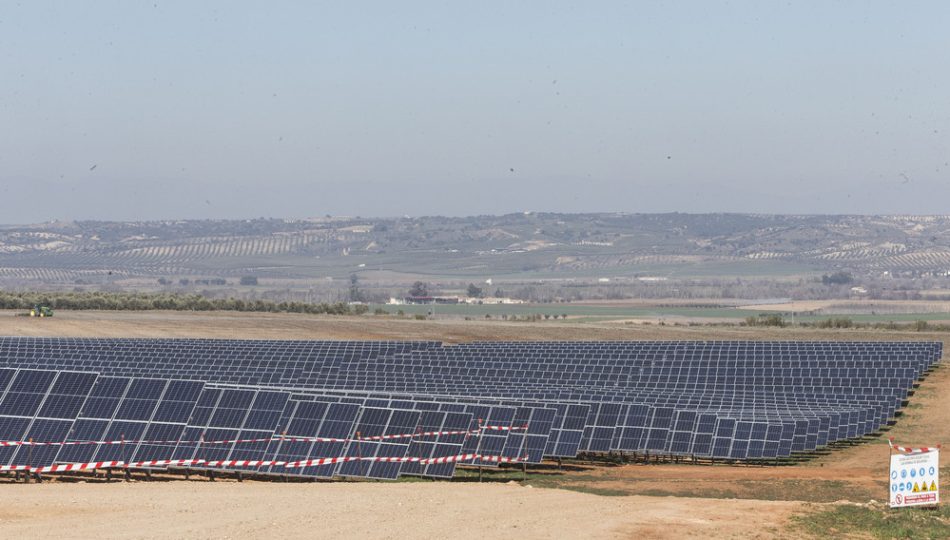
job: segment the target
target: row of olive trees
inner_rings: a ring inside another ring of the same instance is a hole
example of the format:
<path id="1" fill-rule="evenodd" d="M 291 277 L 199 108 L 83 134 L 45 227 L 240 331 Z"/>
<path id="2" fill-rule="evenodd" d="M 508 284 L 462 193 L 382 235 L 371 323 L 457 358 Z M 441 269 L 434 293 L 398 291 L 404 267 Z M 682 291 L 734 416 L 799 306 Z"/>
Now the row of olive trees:
<path id="1" fill-rule="evenodd" d="M 18 292 L 0 291 L 0 309 L 29 309 L 35 305 L 45 305 L 54 309 L 81 310 L 133 310 L 138 311 L 153 310 L 279 312 L 340 315 L 363 314 L 369 309 L 364 305 L 351 306 L 342 302 L 332 303 L 278 302 L 266 300 L 245 300 L 233 298 L 215 299 L 197 295 L 183 295 L 167 293 L 70 292 Z"/>

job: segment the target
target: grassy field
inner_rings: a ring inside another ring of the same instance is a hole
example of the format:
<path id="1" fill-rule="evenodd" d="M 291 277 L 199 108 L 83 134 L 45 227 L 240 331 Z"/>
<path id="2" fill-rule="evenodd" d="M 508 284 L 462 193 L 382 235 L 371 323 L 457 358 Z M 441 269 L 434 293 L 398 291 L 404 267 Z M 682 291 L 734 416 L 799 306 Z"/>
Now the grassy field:
<path id="1" fill-rule="evenodd" d="M 708 322 L 735 322 L 771 312 L 746 308 L 724 307 L 654 307 L 630 305 L 600 305 L 559 303 L 555 304 L 517 304 L 495 305 L 462 304 L 430 305 L 393 305 L 375 304 L 370 306 L 370 311 L 381 309 L 392 315 L 400 311 L 408 315 L 433 315 L 437 318 L 451 317 L 460 318 L 511 317 L 567 315 L 573 322 L 604 322 L 621 320 L 664 321 L 671 323 L 698 320 Z M 783 315 L 787 322 L 815 322 L 835 318 L 848 318 L 855 322 L 873 323 L 877 322 L 950 321 L 950 313 L 919 312 L 915 313 L 872 314 L 837 314 L 831 313 L 819 315 Z"/>
<path id="2" fill-rule="evenodd" d="M 400 310 L 410 315 L 434 313 L 435 317 L 444 316 L 470 317 L 483 318 L 487 315 L 498 317 L 505 315 L 522 317 L 526 315 L 566 315 L 571 318 L 587 318 L 591 320 L 630 319 L 638 318 L 647 319 L 655 319 L 667 317 L 739 319 L 757 315 L 758 311 L 740 309 L 725 307 L 721 308 L 651 307 L 612 306 L 562 303 L 558 304 L 515 304 L 493 305 L 462 304 L 430 305 L 372 305 L 370 311 L 381 309 L 393 314 Z"/>
<path id="3" fill-rule="evenodd" d="M 896 313 L 892 314 L 838 314 L 795 316 L 795 322 L 812 322 L 826 320 L 830 318 L 847 318 L 855 322 L 866 322 L 873 323 L 894 321 L 895 322 L 911 322 L 920 320 L 925 321 L 950 321 L 950 313 Z M 785 318 L 791 321 L 791 318 L 787 317 Z"/>
<path id="4" fill-rule="evenodd" d="M 881 504 L 841 504 L 828 507 L 814 507 L 810 513 L 793 517 L 794 528 L 801 533 L 815 538 L 870 537 L 884 540 L 889 539 L 941 539 L 950 538 L 950 507 L 944 506 L 937 508 L 915 508 L 891 511 Z"/>

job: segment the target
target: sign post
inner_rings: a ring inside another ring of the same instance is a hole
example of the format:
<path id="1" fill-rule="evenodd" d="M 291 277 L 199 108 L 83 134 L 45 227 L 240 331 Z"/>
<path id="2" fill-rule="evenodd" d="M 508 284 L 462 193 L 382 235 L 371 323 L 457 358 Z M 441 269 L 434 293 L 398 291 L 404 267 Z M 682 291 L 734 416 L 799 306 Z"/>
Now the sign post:
<path id="1" fill-rule="evenodd" d="M 889 492 L 890 508 L 896 508 L 939 504 L 939 447 L 908 448 L 895 445 L 889 440 L 891 451 L 889 477 Z"/>

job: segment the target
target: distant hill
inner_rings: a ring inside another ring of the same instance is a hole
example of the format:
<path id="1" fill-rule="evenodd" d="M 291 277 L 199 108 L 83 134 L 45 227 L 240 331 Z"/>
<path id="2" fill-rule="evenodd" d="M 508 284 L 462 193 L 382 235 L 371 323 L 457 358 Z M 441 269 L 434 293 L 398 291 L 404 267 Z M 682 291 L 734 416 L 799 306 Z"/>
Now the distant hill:
<path id="1" fill-rule="evenodd" d="M 123 279 L 192 276 L 232 278 L 249 275 L 272 279 L 341 278 L 358 271 L 366 279 L 458 278 L 534 279 L 714 275 L 796 275 L 845 269 L 858 275 L 884 274 L 923 275 L 950 271 L 950 216 L 794 216 L 723 214 L 574 214 L 532 213 L 497 216 L 393 218 L 326 218 L 299 220 L 262 219 L 239 221 L 206 220 L 147 222 L 57 222 L 35 225 L 0 227 L 0 283 L 41 284 L 100 283 Z"/>

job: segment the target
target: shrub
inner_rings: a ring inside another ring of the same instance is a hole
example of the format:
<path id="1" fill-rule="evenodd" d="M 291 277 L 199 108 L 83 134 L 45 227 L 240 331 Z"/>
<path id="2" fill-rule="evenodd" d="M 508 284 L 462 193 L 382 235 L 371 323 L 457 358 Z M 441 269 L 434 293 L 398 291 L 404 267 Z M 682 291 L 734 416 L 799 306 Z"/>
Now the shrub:
<path id="1" fill-rule="evenodd" d="M 849 318 L 830 318 L 822 321 L 817 322 L 815 326 L 818 328 L 822 328 L 827 329 L 833 328 L 837 329 L 844 328 L 852 328 L 854 325 L 853 321 Z"/>
<path id="2" fill-rule="evenodd" d="M 760 314 L 757 316 L 750 316 L 746 318 L 744 322 L 748 326 L 782 327 L 786 326 L 786 323 L 782 316 L 777 314 Z"/>

